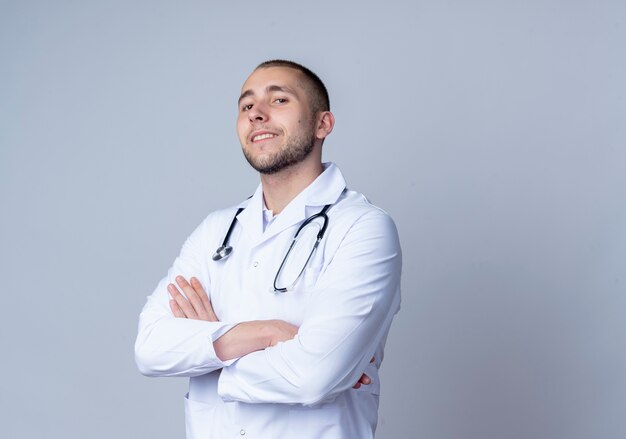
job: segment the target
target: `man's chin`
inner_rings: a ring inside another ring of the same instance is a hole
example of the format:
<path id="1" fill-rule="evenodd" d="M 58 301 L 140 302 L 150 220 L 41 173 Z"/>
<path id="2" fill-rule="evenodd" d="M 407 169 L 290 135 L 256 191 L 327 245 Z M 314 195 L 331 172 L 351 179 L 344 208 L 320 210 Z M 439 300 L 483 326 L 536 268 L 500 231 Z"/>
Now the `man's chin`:
<path id="1" fill-rule="evenodd" d="M 275 160 L 269 159 L 265 160 L 261 160 L 249 157 L 249 155 L 244 153 L 245 158 L 253 169 L 261 174 L 268 175 L 274 174 L 281 170 L 281 164 Z"/>
<path id="2" fill-rule="evenodd" d="M 289 144 L 279 151 L 272 153 L 258 154 L 254 156 L 251 149 L 245 148 L 243 150 L 244 155 L 249 164 L 259 173 L 265 175 L 270 175 L 275 174 L 284 170 L 305 160 L 313 150 L 313 142 L 309 143 L 300 142 L 292 145 Z"/>

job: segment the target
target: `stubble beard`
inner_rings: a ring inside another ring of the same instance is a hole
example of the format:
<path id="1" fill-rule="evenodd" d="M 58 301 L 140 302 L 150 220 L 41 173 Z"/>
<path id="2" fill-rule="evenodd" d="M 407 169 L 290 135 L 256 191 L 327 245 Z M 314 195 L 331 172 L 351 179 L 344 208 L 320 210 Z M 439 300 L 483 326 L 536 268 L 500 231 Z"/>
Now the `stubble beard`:
<path id="1" fill-rule="evenodd" d="M 249 164 L 259 173 L 269 175 L 274 174 L 304 161 L 314 149 L 315 138 L 311 130 L 305 134 L 289 137 L 286 144 L 278 151 L 270 155 L 258 158 L 254 158 L 247 148 L 243 148 L 244 155 Z"/>

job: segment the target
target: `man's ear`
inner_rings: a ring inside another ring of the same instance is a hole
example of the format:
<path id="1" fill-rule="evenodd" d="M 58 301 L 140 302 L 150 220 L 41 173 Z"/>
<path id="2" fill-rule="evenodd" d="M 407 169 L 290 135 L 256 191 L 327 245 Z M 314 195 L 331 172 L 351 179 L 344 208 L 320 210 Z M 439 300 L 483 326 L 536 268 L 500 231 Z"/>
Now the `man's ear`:
<path id="1" fill-rule="evenodd" d="M 335 123 L 335 119 L 333 114 L 329 111 L 323 111 L 318 114 L 317 118 L 316 133 L 316 137 L 320 139 L 324 139 L 331 133 Z"/>

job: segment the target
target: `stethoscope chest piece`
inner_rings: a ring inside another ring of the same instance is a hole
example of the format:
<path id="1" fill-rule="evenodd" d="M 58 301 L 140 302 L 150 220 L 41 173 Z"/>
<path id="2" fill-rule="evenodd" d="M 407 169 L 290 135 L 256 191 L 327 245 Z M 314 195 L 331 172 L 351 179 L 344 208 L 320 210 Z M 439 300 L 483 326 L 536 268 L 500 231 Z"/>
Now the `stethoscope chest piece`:
<path id="1" fill-rule="evenodd" d="M 218 261 L 222 260 L 226 258 L 231 254 L 233 249 L 232 246 L 226 245 L 221 245 L 212 256 L 213 261 Z"/>
<path id="2" fill-rule="evenodd" d="M 224 239 L 221 246 L 217 248 L 215 252 L 212 256 L 212 261 L 219 261 L 225 259 L 232 253 L 233 247 L 228 244 L 229 239 L 235 224 L 237 217 L 244 209 L 243 207 L 239 207 L 232 221 L 231 222 Z"/>

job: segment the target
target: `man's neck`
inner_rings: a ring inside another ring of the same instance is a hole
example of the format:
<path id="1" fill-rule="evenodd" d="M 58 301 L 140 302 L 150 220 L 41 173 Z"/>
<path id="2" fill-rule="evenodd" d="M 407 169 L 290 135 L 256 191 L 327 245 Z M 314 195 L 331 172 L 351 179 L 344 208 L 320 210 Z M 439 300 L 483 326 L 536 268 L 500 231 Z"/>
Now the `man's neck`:
<path id="1" fill-rule="evenodd" d="M 323 171 L 322 163 L 318 161 L 314 165 L 303 163 L 295 165 L 275 174 L 268 175 L 264 174 L 260 176 L 263 188 L 263 194 L 266 207 L 276 215 L 280 213 L 294 198 L 314 181 Z"/>

